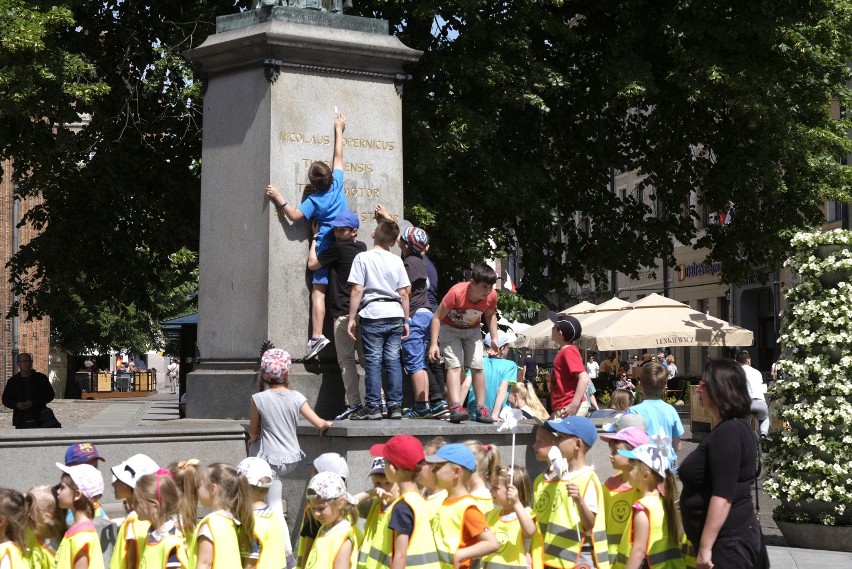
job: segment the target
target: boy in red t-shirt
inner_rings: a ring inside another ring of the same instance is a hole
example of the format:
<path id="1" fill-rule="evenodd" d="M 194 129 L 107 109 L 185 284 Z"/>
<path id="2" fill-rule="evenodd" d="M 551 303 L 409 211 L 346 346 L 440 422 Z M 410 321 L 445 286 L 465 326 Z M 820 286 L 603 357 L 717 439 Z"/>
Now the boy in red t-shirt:
<path id="1" fill-rule="evenodd" d="M 582 328 L 579 321 L 573 316 L 549 312 L 549 319 L 555 323 L 552 329 L 552 339 L 561 346 L 554 360 L 553 365 L 551 384 L 551 408 L 553 415 L 557 418 L 573 415 L 585 416 L 588 410 L 588 404 L 585 400 L 584 395 L 590 379 L 579 351 L 572 343 L 580 337 Z"/>
<path id="2" fill-rule="evenodd" d="M 480 327 L 482 317 L 486 320 L 495 351 L 489 350 L 489 355 L 496 355 L 496 348 L 499 344 L 496 312 L 497 294 L 493 287 L 497 279 L 496 272 L 485 264 L 474 266 L 470 281 L 454 285 L 443 298 L 431 321 L 431 337 L 428 357 L 430 361 L 436 361 L 443 353 L 446 369 L 446 382 L 449 400 L 450 422 L 457 423 L 471 418 L 463 408 L 460 390 L 463 365 L 471 370 L 473 388 L 477 406 L 477 421 L 483 423 L 494 423 L 490 410 L 485 406 L 486 388 L 483 359 L 483 345 Z"/>

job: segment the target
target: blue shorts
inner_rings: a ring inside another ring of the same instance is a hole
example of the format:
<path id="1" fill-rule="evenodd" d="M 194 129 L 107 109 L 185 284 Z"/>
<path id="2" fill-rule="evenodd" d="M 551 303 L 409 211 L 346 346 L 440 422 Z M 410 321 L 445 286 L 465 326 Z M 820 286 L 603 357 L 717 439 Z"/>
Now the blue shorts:
<path id="1" fill-rule="evenodd" d="M 410 374 L 426 369 L 426 356 L 430 339 L 430 324 L 434 313 L 425 309 L 419 309 L 412 317 L 409 326 L 409 335 L 407 339 L 402 341 L 402 349 L 403 361 L 406 371 Z"/>
<path id="2" fill-rule="evenodd" d="M 312 285 L 328 285 L 329 269 L 328 267 L 321 267 L 313 272 L 312 279 Z"/>

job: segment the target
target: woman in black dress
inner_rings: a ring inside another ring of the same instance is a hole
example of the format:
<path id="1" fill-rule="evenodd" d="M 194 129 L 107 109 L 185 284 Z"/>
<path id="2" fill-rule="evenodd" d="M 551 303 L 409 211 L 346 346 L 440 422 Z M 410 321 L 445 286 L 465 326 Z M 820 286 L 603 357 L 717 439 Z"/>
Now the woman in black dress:
<path id="1" fill-rule="evenodd" d="M 751 487 L 755 481 L 756 440 L 747 419 L 751 404 L 744 372 L 739 364 L 729 360 L 709 360 L 705 366 L 698 390 L 700 402 L 712 417 L 713 430 L 682 463 L 678 473 L 683 485 L 680 503 L 685 533 L 696 550 L 697 569 L 750 569 L 756 566 L 761 555 L 761 534 L 751 498 Z"/>

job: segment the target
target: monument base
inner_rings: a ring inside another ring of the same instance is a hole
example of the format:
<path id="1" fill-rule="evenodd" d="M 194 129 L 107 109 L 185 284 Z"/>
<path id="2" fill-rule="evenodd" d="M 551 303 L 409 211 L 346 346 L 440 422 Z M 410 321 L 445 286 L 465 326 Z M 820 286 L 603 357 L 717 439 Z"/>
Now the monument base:
<path id="1" fill-rule="evenodd" d="M 260 389 L 257 374 L 258 360 L 231 360 L 226 361 L 201 361 L 187 377 L 187 391 L 189 395 L 186 410 L 186 417 L 197 419 L 229 419 L 248 420 L 251 396 Z M 303 394 L 320 417 L 332 420 L 344 407 L 344 388 L 338 364 L 309 363 L 294 363 L 289 374 L 289 387 Z"/>

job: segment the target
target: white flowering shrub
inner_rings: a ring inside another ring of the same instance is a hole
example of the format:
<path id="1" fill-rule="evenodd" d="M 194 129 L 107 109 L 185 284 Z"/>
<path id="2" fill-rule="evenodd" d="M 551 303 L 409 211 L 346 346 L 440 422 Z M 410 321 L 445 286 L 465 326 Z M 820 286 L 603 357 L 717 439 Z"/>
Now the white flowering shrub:
<path id="1" fill-rule="evenodd" d="M 785 264 L 802 278 L 800 283 L 787 291 L 788 308 L 783 315 L 781 335 L 782 357 L 779 362 L 780 376 L 774 385 L 775 412 L 785 425 L 785 429 L 771 435 L 766 461 L 769 477 L 764 483 L 765 489 L 783 504 L 775 512 L 777 519 L 831 525 L 852 524 L 852 365 L 852 231 L 798 233 L 792 240 L 793 253 Z"/>

